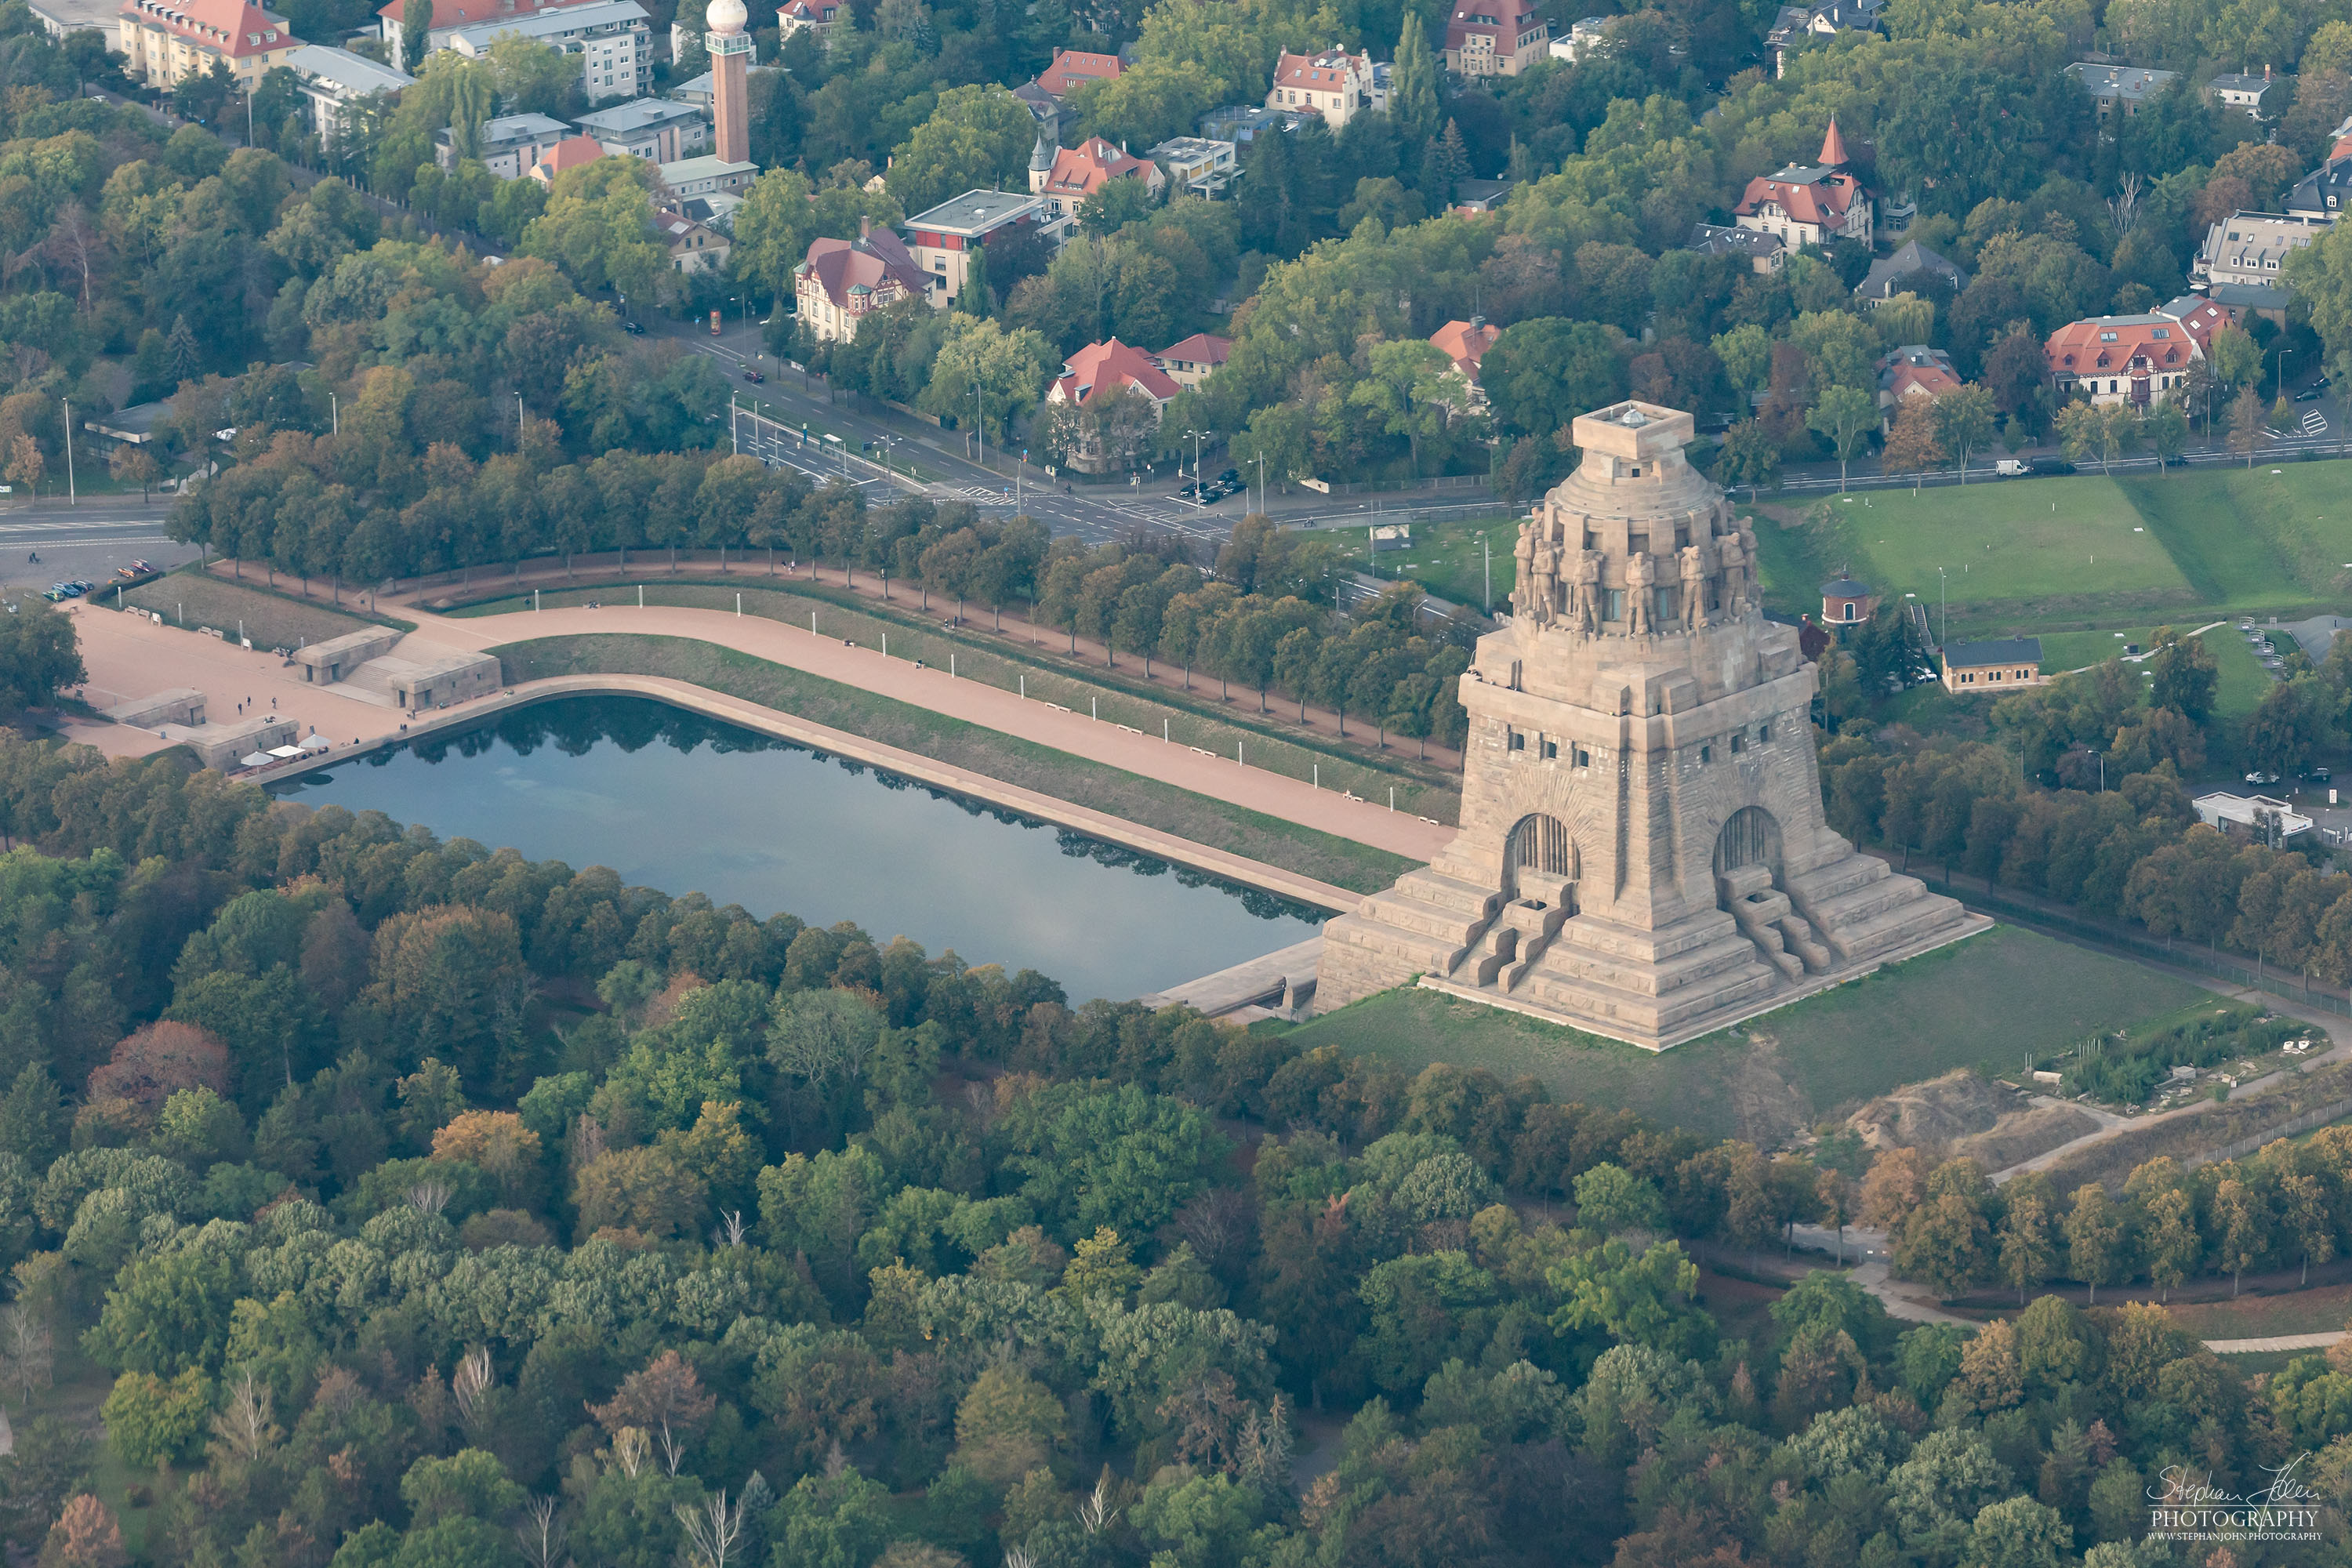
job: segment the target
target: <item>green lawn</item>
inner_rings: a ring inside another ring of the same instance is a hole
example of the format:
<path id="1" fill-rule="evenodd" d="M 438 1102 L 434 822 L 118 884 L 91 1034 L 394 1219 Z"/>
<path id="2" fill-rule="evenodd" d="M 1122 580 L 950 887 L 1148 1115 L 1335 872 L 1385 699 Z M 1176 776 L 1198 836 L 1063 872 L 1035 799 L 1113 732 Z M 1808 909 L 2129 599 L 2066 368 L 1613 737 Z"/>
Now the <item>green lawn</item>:
<path id="1" fill-rule="evenodd" d="M 191 566 L 122 593 L 124 605 L 162 615 L 167 624 L 213 626 L 232 638 L 241 630 L 257 648 L 292 647 L 367 629 L 372 621 L 269 591 L 257 567 L 252 583 L 218 579 Z M 93 596 L 91 602 L 111 610 L 117 595 L 108 590 Z"/>
<path id="2" fill-rule="evenodd" d="M 1624 1109 L 1705 1133 L 1779 1144 L 1801 1127 L 1903 1084 L 1965 1066 L 2011 1067 L 2028 1051 L 2045 1052 L 2098 1029 L 2121 1026 L 2187 1005 L 2201 994 L 2195 986 L 2145 968 L 2005 925 L 1969 940 L 1689 1045 L 1654 1054 L 1425 990 L 1386 992 L 1291 1031 L 1302 1047 L 1334 1043 L 1416 1069 L 1438 1059 L 1487 1068 L 1507 1079 L 1533 1075 L 1561 1098 Z"/>
<path id="3" fill-rule="evenodd" d="M 1953 605 L 2029 605 L 2122 595 L 2145 603 L 2151 595 L 2189 603 L 2191 587 L 2119 486 L 2103 477 L 2077 476 L 2064 479 L 2009 480 L 1911 491 L 1881 491 L 1828 499 L 1809 509 L 1809 523 L 1831 563 L 1843 562 L 1885 596 L 1912 591 L 1932 606 L 1940 588 Z"/>
<path id="4" fill-rule="evenodd" d="M 1491 517 L 1412 525 L 1410 549 L 1381 552 L 1375 566 L 1365 568 L 1382 579 L 1411 577 L 1436 596 L 1475 609 L 1489 604 L 1487 573 L 1491 562 L 1491 604 L 1507 606 L 1516 578 L 1515 551 L 1520 519 L 1499 513 Z M 1363 564 L 1365 538 L 1360 531 L 1353 540 L 1359 565 Z"/>
<path id="5" fill-rule="evenodd" d="M 2215 700 L 2216 712 L 2231 717 L 2252 714 L 2274 682 L 2238 628 L 2234 617 L 2223 617 L 2223 624 L 2204 634 L 2205 644 L 2214 655 L 2220 676 Z M 2118 630 L 2040 632 L 2045 670 L 2053 674 L 2074 670 L 2120 656 L 2133 643 L 2145 650 L 2153 643 L 2154 626 L 2138 626 Z M 2200 612 L 2201 618 L 2182 617 L 2172 625 L 2185 632 L 2215 617 Z"/>
<path id="6" fill-rule="evenodd" d="M 2090 472 L 2065 478 L 1996 480 L 1911 492 L 1893 489 L 1749 510 L 1755 516 L 1768 604 L 1790 614 L 1816 607 L 1819 584 L 1843 565 L 1888 597 L 1912 593 L 1931 608 L 1948 604 L 1950 637 L 2101 633 L 2100 637 L 2044 647 L 2053 664 L 2095 662 L 2098 642 L 2141 641 L 2155 625 L 2189 626 L 2257 612 L 2290 619 L 2340 604 L 2352 589 L 2352 464 L 2330 460 L 2189 470 L 2115 479 Z"/>

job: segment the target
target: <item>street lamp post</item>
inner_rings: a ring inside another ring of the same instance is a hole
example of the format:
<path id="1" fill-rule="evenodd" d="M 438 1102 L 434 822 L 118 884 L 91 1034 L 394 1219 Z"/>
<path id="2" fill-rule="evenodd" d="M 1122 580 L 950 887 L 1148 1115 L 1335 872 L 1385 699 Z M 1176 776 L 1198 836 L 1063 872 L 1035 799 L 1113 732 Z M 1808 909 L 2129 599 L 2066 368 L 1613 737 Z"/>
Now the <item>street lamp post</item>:
<path id="1" fill-rule="evenodd" d="M 1476 534 L 1482 544 L 1484 555 L 1485 586 L 1483 595 L 1483 608 L 1486 614 L 1491 615 L 1491 542 L 1486 531 L 1482 530 Z"/>
<path id="2" fill-rule="evenodd" d="M 2292 353 L 2292 349 L 2283 347 L 2276 351 L 2276 358 L 2274 363 L 2274 401 L 2284 396 L 2284 359 Z"/>
<path id="3" fill-rule="evenodd" d="M 1948 642 L 1948 581 L 1945 568 L 1938 567 L 1939 591 L 1938 642 L 1939 647 Z"/>

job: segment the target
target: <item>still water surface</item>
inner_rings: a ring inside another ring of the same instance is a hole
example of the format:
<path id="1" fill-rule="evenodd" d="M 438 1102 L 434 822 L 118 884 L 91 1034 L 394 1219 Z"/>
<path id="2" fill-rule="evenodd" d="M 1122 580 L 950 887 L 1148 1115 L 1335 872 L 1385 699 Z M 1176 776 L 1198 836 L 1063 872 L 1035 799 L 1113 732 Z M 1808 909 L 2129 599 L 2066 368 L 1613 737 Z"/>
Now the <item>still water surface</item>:
<path id="1" fill-rule="evenodd" d="M 537 705 L 473 729 L 367 756 L 290 783 L 278 793 L 310 805 L 382 810 L 398 821 L 545 858 L 611 867 L 625 881 L 740 905 L 761 918 L 786 910 L 814 924 L 852 920 L 880 942 L 903 933 L 935 953 L 950 947 L 969 963 L 1034 969 L 1061 982 L 1072 1000 L 1142 995 L 1312 936 L 1323 913 L 866 768 L 641 698 L 571 698 Z"/>

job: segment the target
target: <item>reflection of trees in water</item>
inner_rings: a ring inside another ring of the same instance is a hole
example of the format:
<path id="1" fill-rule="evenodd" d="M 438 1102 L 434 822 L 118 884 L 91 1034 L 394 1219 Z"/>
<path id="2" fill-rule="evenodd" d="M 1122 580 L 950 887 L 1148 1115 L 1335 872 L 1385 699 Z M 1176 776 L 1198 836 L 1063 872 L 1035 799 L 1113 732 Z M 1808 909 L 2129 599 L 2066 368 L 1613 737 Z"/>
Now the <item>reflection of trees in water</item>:
<path id="1" fill-rule="evenodd" d="M 502 745 L 524 757 L 551 743 L 562 754 L 581 758 L 606 741 L 628 754 L 659 742 L 685 755 L 706 746 L 718 754 L 767 752 L 795 752 L 819 763 L 830 762 L 853 776 L 868 777 L 892 791 L 919 790 L 934 800 L 952 805 L 972 816 L 1032 830 L 1052 826 L 997 804 L 940 789 L 856 761 L 768 736 L 654 700 L 636 697 L 569 697 L 514 710 L 488 723 L 412 741 L 404 748 L 427 764 L 437 765 L 453 755 L 467 759 L 488 755 Z M 1294 919 L 1319 924 L 1327 911 L 1066 828 L 1052 827 L 1062 853 L 1141 876 L 1172 875 L 1181 887 L 1216 889 L 1234 897 L 1251 915 L 1264 920 Z M 383 748 L 358 760 L 372 767 L 388 766 L 401 748 Z M 289 793 L 310 782 L 324 784 L 335 770 L 324 770 L 289 783 Z"/>

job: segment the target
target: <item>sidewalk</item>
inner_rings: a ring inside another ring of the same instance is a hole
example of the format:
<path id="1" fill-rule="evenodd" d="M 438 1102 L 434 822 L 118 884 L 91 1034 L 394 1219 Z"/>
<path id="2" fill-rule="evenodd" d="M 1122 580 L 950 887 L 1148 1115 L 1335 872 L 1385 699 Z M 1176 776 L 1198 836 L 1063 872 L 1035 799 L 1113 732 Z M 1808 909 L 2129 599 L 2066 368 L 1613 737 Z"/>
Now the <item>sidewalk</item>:
<path id="1" fill-rule="evenodd" d="M 440 574 L 381 599 L 366 596 L 368 605 L 409 618 L 430 604 L 481 595 L 612 586 L 659 585 L 665 579 L 691 577 L 699 584 L 714 574 L 715 561 L 695 562 L 687 552 L 678 573 L 659 554 L 621 564 L 579 565 L 568 574 L 560 561 L 528 561 L 520 572 L 485 573 L 483 583 L 469 586 L 459 574 Z M 1088 678 L 1138 688 L 1138 695 L 1152 697 L 1156 688 L 1179 697 L 1183 691 L 1183 669 L 1152 658 L 1147 679 L 1142 655 L 1125 651 L 1114 671 L 1102 643 L 1081 636 L 1074 640 L 1069 634 L 1006 612 L 998 629 L 996 612 L 968 601 L 962 621 L 951 629 L 985 647 L 992 641 L 1027 647 L 1037 655 L 1073 664 Z M 731 556 L 723 571 L 748 590 L 762 587 L 789 591 L 795 585 L 845 589 L 879 606 L 886 602 L 878 576 L 794 563 L 772 575 L 760 557 Z M 1336 711 L 1309 703 L 1304 725 L 1297 724 L 1298 705 L 1268 691 L 1266 724 L 1301 728 L 1318 739 L 1338 742 L 1372 760 L 1402 758 L 1406 741 L 1392 737 L 1385 752 L 1375 745 L 1380 728 L 1350 712 L 1344 738 Z M 888 608 L 946 627 L 954 620 L 954 605 L 945 597 L 925 609 L 922 588 L 901 581 L 888 587 Z M 1413 760 L 1458 777 L 1463 764 L 1459 751 L 1432 742 Z M 325 585 L 280 577 L 275 590 L 331 607 Z M 1212 702 L 1217 678 L 1194 669 L 1191 692 L 1194 701 Z M 1255 716 L 1255 688 L 1237 687 L 1229 705 Z M 215 575 L 229 576 L 226 564 L 215 563 Z M 346 588 L 344 599 L 362 598 Z"/>
<path id="2" fill-rule="evenodd" d="M 456 618 L 403 605 L 426 640 L 480 652 L 521 640 L 572 636 L 626 635 L 686 638 L 719 646 L 1207 796 L 1425 862 L 1454 837 L 1455 829 L 1226 759 L 1207 755 L 975 681 L 954 679 L 949 673 L 767 618 L 667 606 L 551 609 L 479 618 Z"/>

